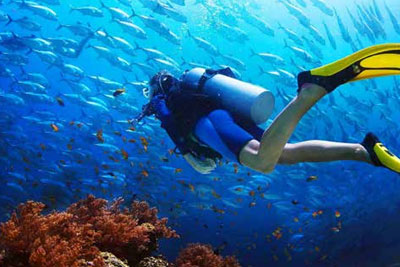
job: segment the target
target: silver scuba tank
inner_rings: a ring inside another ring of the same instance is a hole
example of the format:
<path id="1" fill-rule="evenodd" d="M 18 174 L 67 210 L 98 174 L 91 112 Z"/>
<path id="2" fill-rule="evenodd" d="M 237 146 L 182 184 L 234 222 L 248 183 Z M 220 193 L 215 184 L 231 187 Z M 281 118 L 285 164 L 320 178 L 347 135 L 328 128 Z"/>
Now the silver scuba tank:
<path id="1" fill-rule="evenodd" d="M 216 74 L 209 77 L 205 76 L 207 71 L 203 68 L 195 68 L 186 72 L 182 77 L 183 86 L 186 88 L 197 91 L 197 90 L 209 96 L 220 104 L 225 109 L 233 114 L 252 120 L 255 124 L 261 124 L 267 121 L 274 109 L 275 101 L 273 94 L 269 91 L 259 86 L 244 82 L 234 78 L 221 74 Z"/>

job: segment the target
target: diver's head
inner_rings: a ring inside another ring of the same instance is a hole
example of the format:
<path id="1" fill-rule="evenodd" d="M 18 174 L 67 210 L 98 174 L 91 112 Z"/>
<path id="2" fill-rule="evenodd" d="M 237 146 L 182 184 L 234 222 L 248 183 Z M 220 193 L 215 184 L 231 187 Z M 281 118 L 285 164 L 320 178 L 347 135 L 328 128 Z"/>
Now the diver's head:
<path id="1" fill-rule="evenodd" d="M 149 87 L 144 89 L 143 93 L 144 93 L 145 97 L 149 98 L 150 99 L 155 96 L 158 95 L 166 95 L 168 94 L 171 87 L 173 86 L 176 79 L 175 78 L 172 74 L 164 70 L 159 72 L 152 77 L 149 82 Z"/>

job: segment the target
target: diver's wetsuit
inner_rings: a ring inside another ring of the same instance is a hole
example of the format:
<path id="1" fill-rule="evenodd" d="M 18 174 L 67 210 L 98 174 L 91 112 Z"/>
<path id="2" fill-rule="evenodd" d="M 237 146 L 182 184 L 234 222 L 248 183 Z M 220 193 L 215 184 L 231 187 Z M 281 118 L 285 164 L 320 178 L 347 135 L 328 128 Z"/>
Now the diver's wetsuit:
<path id="1" fill-rule="evenodd" d="M 152 112 L 146 115 L 155 114 L 157 118 L 161 120 L 161 125 L 167 132 L 182 154 L 192 152 L 190 147 L 187 144 L 188 137 L 192 134 L 201 142 L 228 159 L 239 163 L 239 154 L 242 149 L 250 140 L 255 139 L 260 141 L 264 131 L 251 121 L 246 120 L 232 115 L 209 97 L 203 94 L 196 93 L 184 88 L 180 81 L 176 80 L 173 87 L 169 91 L 168 95 L 158 95 L 154 97 L 149 104 L 152 108 Z"/>

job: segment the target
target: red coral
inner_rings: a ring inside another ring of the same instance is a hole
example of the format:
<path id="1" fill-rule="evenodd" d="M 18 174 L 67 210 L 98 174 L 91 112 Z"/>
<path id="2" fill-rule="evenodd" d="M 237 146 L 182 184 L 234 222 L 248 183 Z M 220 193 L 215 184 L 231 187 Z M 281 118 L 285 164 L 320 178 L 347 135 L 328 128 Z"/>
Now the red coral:
<path id="1" fill-rule="evenodd" d="M 157 219 L 157 209 L 150 209 L 145 202 L 134 202 L 131 208 L 121 211 L 120 206 L 123 200 L 119 199 L 110 206 L 105 199 L 96 199 L 93 195 L 70 206 L 66 212 L 55 212 L 48 215 L 41 214 L 45 206 L 41 203 L 29 201 L 19 207 L 8 222 L 1 224 L 0 229 L 0 251 L 4 250 L 3 264 L 15 266 L 58 266 L 62 267 L 81 266 L 83 261 L 91 261 L 96 266 L 104 266 L 100 251 L 108 251 L 121 258 L 127 259 L 131 265 L 135 265 L 143 258 L 150 255 L 153 250 L 157 248 L 157 239 L 179 237 L 175 232 L 166 226 L 167 219 Z"/>
<path id="2" fill-rule="evenodd" d="M 179 267 L 241 267 L 235 257 L 231 256 L 224 258 L 220 256 L 215 254 L 210 245 L 194 244 L 190 244 L 180 252 L 178 257 L 176 260 L 176 266 Z"/>

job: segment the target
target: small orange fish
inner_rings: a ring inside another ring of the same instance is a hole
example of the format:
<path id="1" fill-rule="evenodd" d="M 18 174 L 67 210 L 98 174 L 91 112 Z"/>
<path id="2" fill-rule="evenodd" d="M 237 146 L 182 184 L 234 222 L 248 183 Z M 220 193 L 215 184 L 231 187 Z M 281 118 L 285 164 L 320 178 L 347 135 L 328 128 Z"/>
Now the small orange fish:
<path id="1" fill-rule="evenodd" d="M 320 250 L 320 249 L 317 245 L 315 248 L 316 253 L 317 252 L 321 251 Z"/>
<path id="2" fill-rule="evenodd" d="M 212 206 L 212 210 L 217 213 L 221 214 L 225 214 L 225 211 L 221 209 L 216 208 L 218 207 Z"/>
<path id="3" fill-rule="evenodd" d="M 114 91 L 113 96 L 116 97 L 126 92 L 125 88 L 120 88 L 122 89 L 116 89 L 118 90 Z"/>
<path id="4" fill-rule="evenodd" d="M 149 176 L 149 173 L 145 170 L 144 170 L 141 172 L 142 176 L 147 177 Z"/>
<path id="5" fill-rule="evenodd" d="M 253 190 L 249 192 L 249 195 L 252 197 L 254 197 L 256 193 L 255 192 L 254 190 Z"/>
<path id="6" fill-rule="evenodd" d="M 65 106 L 64 101 L 59 97 L 56 98 L 57 103 L 61 106 Z"/>
<path id="7" fill-rule="evenodd" d="M 174 150 L 172 149 L 168 149 L 168 151 L 169 155 L 173 155 L 174 154 Z"/>
<path id="8" fill-rule="evenodd" d="M 338 218 L 342 215 L 341 214 L 339 211 L 335 211 L 335 217 Z"/>
<path id="9" fill-rule="evenodd" d="M 122 157 L 123 155 L 124 160 L 127 160 L 129 157 L 128 153 L 123 149 L 121 149 Z"/>
<path id="10" fill-rule="evenodd" d="M 149 143 L 148 142 L 146 138 L 144 137 L 140 137 L 141 142 L 143 146 L 148 146 Z"/>
<path id="11" fill-rule="evenodd" d="M 318 177 L 316 176 L 310 176 L 305 180 L 308 182 L 314 181 L 318 179 Z"/>
<path id="12" fill-rule="evenodd" d="M 77 126 L 79 128 L 81 128 L 83 125 L 83 123 L 78 123 Z"/>
<path id="13" fill-rule="evenodd" d="M 174 172 L 176 174 L 178 174 L 182 172 L 184 170 L 181 168 L 176 168 Z"/>
<path id="14" fill-rule="evenodd" d="M 239 168 L 238 164 L 234 163 L 236 164 L 233 164 L 234 169 L 234 173 L 237 174 L 239 172 Z"/>
<path id="15" fill-rule="evenodd" d="M 297 222 L 295 223 L 299 222 L 299 218 L 297 217 L 296 216 L 293 220 L 295 221 L 293 222 Z"/>
<path id="16" fill-rule="evenodd" d="M 256 202 L 251 202 L 250 204 L 249 202 L 249 207 L 255 207 L 256 206 Z"/>
<path id="17" fill-rule="evenodd" d="M 242 190 L 244 189 L 239 187 L 235 189 L 235 191 L 240 192 L 244 191 Z"/>
<path id="18" fill-rule="evenodd" d="M 104 143 L 105 139 L 104 141 L 103 134 L 103 130 L 101 129 L 99 129 L 96 134 L 96 136 L 99 142 Z"/>
<path id="19" fill-rule="evenodd" d="M 76 123 L 74 121 L 70 121 L 69 124 L 71 126 L 72 126 Z"/>
<path id="20" fill-rule="evenodd" d="M 194 185 L 190 184 L 188 184 L 188 186 L 190 190 L 190 191 L 194 192 L 195 190 L 195 189 Z"/>
<path id="21" fill-rule="evenodd" d="M 322 209 L 321 211 L 320 209 L 317 213 L 319 214 L 317 215 L 322 215 L 323 213 Z"/>
<path id="22" fill-rule="evenodd" d="M 213 192 L 211 192 L 214 197 L 218 199 L 222 198 L 221 197 L 221 195 L 220 195 L 213 190 L 211 191 Z"/>
<path id="23" fill-rule="evenodd" d="M 312 214 L 313 218 L 315 218 L 319 215 L 318 214 L 317 212 L 313 212 Z"/>
<path id="24" fill-rule="evenodd" d="M 108 156 L 108 158 L 114 162 L 118 163 L 120 160 L 112 156 Z"/>
<path id="25" fill-rule="evenodd" d="M 41 143 L 40 146 L 43 151 L 44 149 L 45 151 L 46 147 L 45 145 Z"/>
<path id="26" fill-rule="evenodd" d="M 273 235 L 276 239 L 277 240 L 278 240 L 282 237 L 281 228 L 279 227 L 277 228 L 276 228 L 272 234 L 272 237 Z"/>
<path id="27" fill-rule="evenodd" d="M 340 232 L 340 229 L 337 227 L 332 227 L 331 230 L 336 233 Z"/>
<path id="28" fill-rule="evenodd" d="M 52 124 L 50 125 L 54 132 L 58 132 L 59 130 L 60 129 L 56 126 L 58 125 Z"/>

